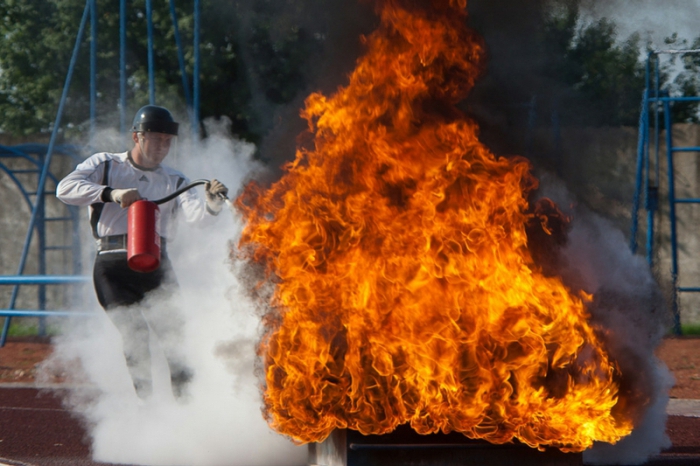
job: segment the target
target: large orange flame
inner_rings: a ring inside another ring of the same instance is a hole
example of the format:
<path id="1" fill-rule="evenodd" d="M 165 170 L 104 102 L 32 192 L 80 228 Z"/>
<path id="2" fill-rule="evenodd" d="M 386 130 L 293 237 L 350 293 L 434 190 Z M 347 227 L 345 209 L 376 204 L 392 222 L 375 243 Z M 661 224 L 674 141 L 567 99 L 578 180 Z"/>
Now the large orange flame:
<path id="1" fill-rule="evenodd" d="M 267 419 L 273 428 L 301 443 L 324 440 L 335 428 L 351 428 L 366 434 L 384 434 L 407 422 L 420 434 L 455 431 L 500 444 L 517 439 L 533 447 L 555 446 L 565 451 L 582 451 L 595 441 L 614 442 L 631 432 L 632 422 L 617 409 L 619 372 L 587 320 L 586 304 L 592 296 L 569 290 L 558 277 L 545 276 L 535 264 L 527 244 L 526 224 L 533 219 L 526 196 L 538 185 L 525 158 L 496 158 L 477 140 L 477 127 L 454 106 L 470 90 L 481 69 L 484 45 L 466 25 L 466 0 L 380 1 L 381 28 L 367 38 L 368 54 L 359 60 L 348 85 L 329 98 L 315 93 L 308 98 L 303 113 L 315 138 L 313 148 L 301 149 L 280 180 L 266 190 L 252 183 L 236 203 L 248 222 L 241 236 L 240 251 L 248 259 L 263 265 L 273 289 L 261 350 L 266 378 L 264 397 Z"/>

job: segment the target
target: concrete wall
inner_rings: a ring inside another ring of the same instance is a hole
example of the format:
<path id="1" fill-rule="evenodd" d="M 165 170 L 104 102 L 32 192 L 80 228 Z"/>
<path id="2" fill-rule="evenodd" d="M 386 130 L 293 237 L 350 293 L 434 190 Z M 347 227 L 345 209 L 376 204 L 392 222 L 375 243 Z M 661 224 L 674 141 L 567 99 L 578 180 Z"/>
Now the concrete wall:
<path id="1" fill-rule="evenodd" d="M 0 170 L 0 275 L 13 275 L 17 273 L 31 215 L 31 207 L 21 193 L 16 183 L 4 170 Z M 51 246 L 70 245 L 73 240 L 69 222 L 48 222 L 46 230 L 46 245 Z M 47 256 L 47 274 L 72 274 L 72 254 L 64 251 L 48 251 Z M 69 305 L 76 291 L 68 286 L 46 286 L 49 309 L 64 309 Z M 37 286 L 21 286 L 15 308 L 20 309 L 38 309 Z M 72 169 L 75 163 L 70 157 L 59 154 L 53 154 L 50 170 L 59 180 Z M 35 274 L 38 270 L 38 237 L 34 233 L 24 274 Z M 67 216 L 67 207 L 53 196 L 46 196 L 46 217 Z M 43 135 L 25 140 L 0 134 L 0 144 L 10 146 L 25 142 L 48 143 L 48 136 Z M 1 158 L 0 162 L 12 169 L 33 169 L 37 167 L 23 158 Z M 17 173 L 16 176 L 27 191 L 35 191 L 39 175 L 34 173 Z M 2 285 L 0 289 L 0 308 L 6 309 L 10 303 L 13 286 Z M 55 192 L 56 183 L 48 178 L 45 191 Z M 80 212 L 81 222 L 85 215 Z M 93 245 L 87 244 L 88 249 Z"/>

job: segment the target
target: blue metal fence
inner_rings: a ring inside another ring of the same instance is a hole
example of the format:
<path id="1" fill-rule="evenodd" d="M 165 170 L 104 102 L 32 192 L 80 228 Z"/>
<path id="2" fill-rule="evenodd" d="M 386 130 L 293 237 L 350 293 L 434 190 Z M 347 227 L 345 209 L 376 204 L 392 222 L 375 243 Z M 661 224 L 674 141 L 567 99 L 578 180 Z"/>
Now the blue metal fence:
<path id="1" fill-rule="evenodd" d="M 16 274 L 11 276 L 0 276 L 0 285 L 14 286 L 8 307 L 0 310 L 0 317 L 5 317 L 0 340 L 0 347 L 4 346 L 12 317 L 45 316 L 77 316 L 83 313 L 68 311 L 46 311 L 45 285 L 65 285 L 86 280 L 80 267 L 74 262 L 73 272 L 76 276 L 46 276 L 46 251 L 56 248 L 71 248 L 74 261 L 80 261 L 79 229 L 78 209 L 66 206 L 67 215 L 51 218 L 45 218 L 45 197 L 55 195 L 56 176 L 50 172 L 52 157 L 57 153 L 73 157 L 76 163 L 83 158 L 78 148 L 57 145 L 57 138 L 67 97 L 88 19 L 90 19 L 91 38 L 90 51 L 90 147 L 92 147 L 95 128 L 97 92 L 97 27 L 98 9 L 97 0 L 86 0 L 52 130 L 48 146 L 33 144 L 9 147 L 0 146 L 0 170 L 6 173 L 18 188 L 31 210 L 31 214 Z M 200 52 L 199 48 L 200 8 L 199 0 L 194 1 L 194 47 L 193 102 L 190 98 L 189 82 L 186 72 L 174 1 L 170 0 L 170 9 L 185 97 L 195 139 L 199 139 L 199 80 Z M 120 0 L 120 130 L 123 135 L 126 131 L 126 0 Z M 45 225 L 53 221 L 70 222 L 74 232 L 72 245 L 51 246 L 46 244 Z M 148 67 L 149 99 L 151 104 L 155 104 L 155 73 L 153 55 L 153 30 L 151 0 L 147 0 Z M 20 287 L 32 284 L 37 286 L 39 310 L 15 310 Z M 30 276 L 24 275 L 32 240 L 36 235 L 38 243 L 39 257 L 38 275 Z M 19 168 L 3 162 L 3 158 L 23 158 L 33 165 L 31 169 Z M 37 176 L 36 181 L 27 182 L 25 175 L 31 173 Z M 54 191 L 46 191 L 47 181 L 52 181 Z M 39 331 L 43 331 L 43 318 Z"/>
<path id="2" fill-rule="evenodd" d="M 638 248 L 639 224 L 639 212 L 643 198 L 646 215 L 646 258 L 650 267 L 654 267 L 654 260 L 658 247 L 655 241 L 659 207 L 659 189 L 661 178 L 661 147 L 665 146 L 666 159 L 670 232 L 671 281 L 673 292 L 672 302 L 673 322 L 673 331 L 678 335 L 682 334 L 679 298 L 679 293 L 700 292 L 700 287 L 679 287 L 679 275 L 677 218 L 676 205 L 681 204 L 700 204 L 700 197 L 676 198 L 674 155 L 683 152 L 700 152 L 700 147 L 692 146 L 679 147 L 674 145 L 672 127 L 673 104 L 680 102 L 700 102 L 700 96 L 672 96 L 668 90 L 661 88 L 660 56 L 676 55 L 700 54 L 700 48 L 687 50 L 673 50 L 651 51 L 648 55 L 646 67 L 646 85 L 643 95 L 639 123 L 636 178 L 631 225 L 630 248 L 635 254 Z"/>

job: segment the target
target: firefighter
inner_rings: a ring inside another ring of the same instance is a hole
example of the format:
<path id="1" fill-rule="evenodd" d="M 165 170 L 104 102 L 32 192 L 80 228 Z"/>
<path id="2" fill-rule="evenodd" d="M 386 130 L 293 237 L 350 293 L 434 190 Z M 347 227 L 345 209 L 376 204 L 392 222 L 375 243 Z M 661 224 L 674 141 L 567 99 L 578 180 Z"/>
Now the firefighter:
<path id="1" fill-rule="evenodd" d="M 159 206 L 160 217 L 161 257 L 160 267 L 153 271 L 144 273 L 130 269 L 127 263 L 127 207 L 141 199 L 157 200 L 167 196 L 190 182 L 181 172 L 162 164 L 178 134 L 178 124 L 166 108 L 150 105 L 139 109 L 134 118 L 132 128 L 133 149 L 122 153 L 99 152 L 93 155 L 80 164 L 57 185 L 57 197 L 66 204 L 88 207 L 90 224 L 97 243 L 97 253 L 93 270 L 93 281 L 98 300 L 121 334 L 127 366 L 137 393 L 142 398 L 147 398 L 152 392 L 151 368 L 149 346 L 149 328 L 162 338 L 172 342 L 180 336 L 181 326 L 176 318 L 156 319 L 149 315 L 147 310 L 135 305 L 144 299 L 147 293 L 160 288 L 169 293 L 176 287 L 175 277 L 167 253 L 167 245 L 173 234 L 173 221 L 176 215 L 188 222 L 211 223 L 222 208 L 228 191 L 223 184 L 215 179 L 205 184 L 205 202 L 201 201 L 194 190 L 189 190 Z M 170 369 L 173 394 L 178 398 L 184 396 L 186 383 L 192 378 L 192 372 L 176 353 L 177 344 L 163 346 Z"/>

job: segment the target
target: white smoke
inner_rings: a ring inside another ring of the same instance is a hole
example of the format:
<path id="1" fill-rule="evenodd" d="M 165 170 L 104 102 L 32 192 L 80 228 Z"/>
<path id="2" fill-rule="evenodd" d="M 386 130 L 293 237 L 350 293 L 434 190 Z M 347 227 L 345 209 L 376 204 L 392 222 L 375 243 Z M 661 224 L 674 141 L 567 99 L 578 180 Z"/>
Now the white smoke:
<path id="1" fill-rule="evenodd" d="M 75 384 L 80 384 L 66 400 L 67 405 L 84 419 L 88 427 L 94 460 L 105 462 L 156 465 L 293 465 L 306 464 L 307 448 L 298 446 L 270 429 L 263 418 L 259 382 L 254 374 L 258 320 L 249 301 L 237 282 L 229 258 L 229 248 L 241 227 L 239 220 L 224 208 L 215 226 L 206 229 L 180 224 L 177 238 L 167 246 L 180 285 L 178 293 L 167 297 L 161 290 L 151 293 L 139 308 L 150 316 L 152 322 L 170 323 L 184 319 L 184 333 L 176 340 L 161 334 L 159 340 L 151 339 L 153 375 L 153 396 L 144 401 L 136 396 L 123 355 L 119 333 L 93 297 L 89 297 L 97 317 L 72 322 L 55 341 L 55 353 L 43 366 L 45 380 L 60 369 Z M 230 197 L 235 197 L 245 178 L 258 168 L 251 158 L 253 146 L 226 137 L 226 122 L 208 126 L 209 139 L 196 146 L 187 141 L 180 141 L 180 155 L 165 161 L 192 178 L 218 179 L 228 186 Z M 175 400 L 171 392 L 168 368 L 162 348 L 176 351 L 195 372 L 185 401 Z"/>
<path id="2" fill-rule="evenodd" d="M 655 356 L 654 351 L 669 327 L 669 313 L 663 293 L 644 258 L 631 253 L 625 236 L 611 222 L 579 205 L 572 199 L 563 185 L 548 175 L 542 175 L 540 179 L 542 187 L 539 193 L 553 200 L 573 218 L 567 243 L 562 252 L 564 263 L 562 267 L 565 281 L 575 289 L 581 289 L 595 296 L 591 307 L 592 321 L 600 327 L 607 329 L 606 344 L 613 358 L 619 363 L 623 377 L 621 393 L 629 389 L 639 392 L 637 396 L 628 398 L 633 412 L 637 415 L 633 432 L 615 445 L 600 443 L 584 453 L 584 463 L 589 464 L 643 464 L 650 457 L 671 446 L 670 440 L 665 432 L 666 410 L 673 379 L 666 365 Z"/>
<path id="3" fill-rule="evenodd" d="M 639 33 L 644 40 L 648 40 L 653 49 L 665 49 L 669 48 L 663 41 L 677 32 L 679 37 L 687 39 L 692 42 L 698 36 L 697 19 L 700 15 L 700 3 L 695 1 L 681 0 L 608 0 L 604 1 L 592 0 L 584 0 L 581 5 L 582 21 L 587 22 L 597 20 L 604 17 L 613 20 L 617 26 L 618 37 L 624 39 L 635 33 Z"/>

